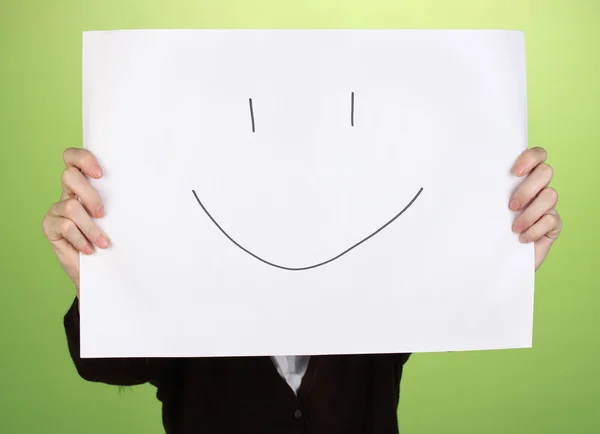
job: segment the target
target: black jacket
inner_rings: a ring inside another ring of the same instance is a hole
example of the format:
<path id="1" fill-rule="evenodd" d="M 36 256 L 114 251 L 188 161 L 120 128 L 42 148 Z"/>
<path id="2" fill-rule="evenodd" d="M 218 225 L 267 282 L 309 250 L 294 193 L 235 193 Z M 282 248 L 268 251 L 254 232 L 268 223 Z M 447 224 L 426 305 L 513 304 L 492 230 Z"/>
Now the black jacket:
<path id="1" fill-rule="evenodd" d="M 317 356 L 311 358 L 297 395 L 279 374 L 270 357 L 205 358 L 80 359 L 78 302 L 75 300 L 64 319 L 69 350 L 79 375 L 86 380 L 114 385 L 133 385 L 150 383 L 157 387 L 157 397 L 163 404 L 163 423 L 167 434 L 244 434 L 248 433 L 273 434 L 398 434 L 397 411 L 402 370 L 410 354 Z"/>

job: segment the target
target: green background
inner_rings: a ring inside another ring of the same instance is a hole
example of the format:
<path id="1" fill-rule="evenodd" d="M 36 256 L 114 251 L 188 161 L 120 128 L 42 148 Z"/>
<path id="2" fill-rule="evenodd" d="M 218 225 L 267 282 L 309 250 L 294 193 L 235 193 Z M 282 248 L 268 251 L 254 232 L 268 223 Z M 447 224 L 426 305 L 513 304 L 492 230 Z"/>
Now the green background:
<path id="1" fill-rule="evenodd" d="M 417 355 L 407 365 L 399 414 L 402 433 L 600 433 L 600 371 L 599 367 L 600 317 L 597 312 L 600 296 L 597 282 L 600 239 L 594 225 L 600 220 L 597 185 L 600 132 L 600 0 L 416 0 L 408 1 L 236 0 L 144 1 L 103 0 L 0 0 L 0 161 L 1 167 L 0 248 L 0 432 L 9 434 L 66 433 L 162 433 L 159 405 L 149 385 L 124 390 L 83 381 L 78 377 L 68 354 L 61 321 L 75 291 L 61 270 L 41 232 L 41 219 L 51 204 L 59 198 L 63 148 L 81 145 L 81 32 L 85 30 L 135 28 L 481 28 L 519 29 L 526 33 L 530 146 L 544 146 L 549 152 L 549 162 L 555 169 L 554 187 L 560 192 L 559 210 L 564 220 L 564 232 L 536 277 L 534 349 Z"/>

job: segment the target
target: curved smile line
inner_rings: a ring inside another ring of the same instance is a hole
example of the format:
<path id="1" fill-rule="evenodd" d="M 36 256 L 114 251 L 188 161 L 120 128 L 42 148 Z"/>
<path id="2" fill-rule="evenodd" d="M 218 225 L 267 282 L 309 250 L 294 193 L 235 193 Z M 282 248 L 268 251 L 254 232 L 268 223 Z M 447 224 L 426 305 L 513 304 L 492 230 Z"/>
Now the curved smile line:
<path id="1" fill-rule="evenodd" d="M 338 259 L 376 235 L 392 223 L 406 211 L 417 199 L 423 190 L 422 186 L 413 198 L 404 208 L 385 224 L 369 235 L 337 255 L 325 261 L 313 265 L 302 267 L 289 267 L 276 264 L 266 260 L 253 253 L 238 243 L 222 228 L 212 216 L 203 204 L 194 190 L 192 191 L 199 205 L 214 224 L 229 240 L 239 248 L 251 256 L 264 263 L 273 267 L 290 271 L 302 271 L 316 268 L 332 262 Z"/>

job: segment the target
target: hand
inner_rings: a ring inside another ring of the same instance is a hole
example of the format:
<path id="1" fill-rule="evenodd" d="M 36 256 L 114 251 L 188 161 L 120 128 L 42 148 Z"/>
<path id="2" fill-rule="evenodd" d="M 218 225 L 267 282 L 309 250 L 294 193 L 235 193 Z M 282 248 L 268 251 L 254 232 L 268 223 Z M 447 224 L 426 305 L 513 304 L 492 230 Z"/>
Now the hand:
<path id="1" fill-rule="evenodd" d="M 75 285 L 79 298 L 79 280 L 80 276 L 79 253 L 90 255 L 95 251 L 95 247 L 104 248 L 109 247 L 109 239 L 92 220 L 91 216 L 99 218 L 104 215 L 103 202 L 97 190 L 93 187 L 85 175 L 97 179 L 101 178 L 102 170 L 96 158 L 87 150 L 75 148 L 68 148 L 62 156 L 66 167 L 62 175 L 62 195 L 60 201 L 52 205 L 42 222 L 42 229 L 61 265 Z"/>
<path id="2" fill-rule="evenodd" d="M 540 268 L 553 244 L 559 236 L 562 228 L 562 221 L 556 209 L 558 198 L 557 191 L 548 186 L 553 176 L 553 169 L 546 163 L 547 153 L 543 148 L 537 147 L 524 151 L 515 162 L 513 172 L 518 176 L 528 175 L 518 188 L 511 198 L 509 204 L 510 210 L 523 212 L 514 220 L 513 231 L 520 234 L 520 241 L 524 243 L 534 242 L 535 258 L 535 272 Z"/>

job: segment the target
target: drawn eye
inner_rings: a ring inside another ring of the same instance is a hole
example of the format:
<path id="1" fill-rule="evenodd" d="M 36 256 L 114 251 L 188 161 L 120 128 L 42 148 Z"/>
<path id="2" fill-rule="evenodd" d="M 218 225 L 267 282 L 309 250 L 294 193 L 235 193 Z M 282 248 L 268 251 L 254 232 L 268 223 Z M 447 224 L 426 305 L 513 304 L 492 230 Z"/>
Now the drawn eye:
<path id="1" fill-rule="evenodd" d="M 249 104 L 251 123 L 252 132 L 255 133 L 255 122 L 252 98 L 249 98 Z M 352 128 L 354 125 L 354 111 L 355 99 L 354 92 L 351 92 L 351 112 L 350 119 Z"/>
<path id="2" fill-rule="evenodd" d="M 354 92 L 352 92 L 351 95 L 351 125 L 353 128 L 354 124 Z"/>
<path id="3" fill-rule="evenodd" d="M 249 106 L 250 110 L 251 122 L 252 131 L 254 134 L 255 130 L 255 122 L 254 115 L 252 98 L 249 98 Z"/>

